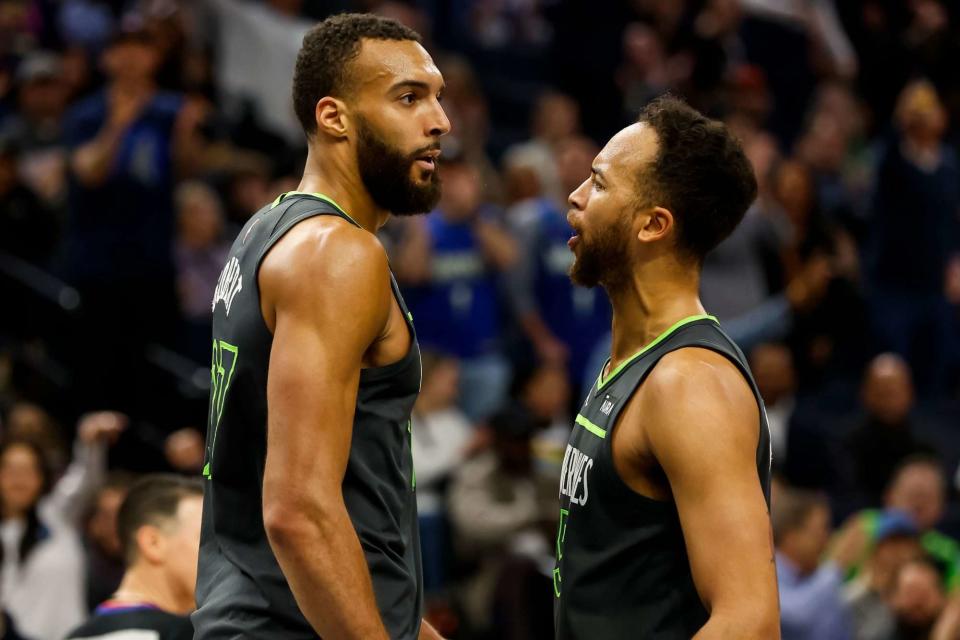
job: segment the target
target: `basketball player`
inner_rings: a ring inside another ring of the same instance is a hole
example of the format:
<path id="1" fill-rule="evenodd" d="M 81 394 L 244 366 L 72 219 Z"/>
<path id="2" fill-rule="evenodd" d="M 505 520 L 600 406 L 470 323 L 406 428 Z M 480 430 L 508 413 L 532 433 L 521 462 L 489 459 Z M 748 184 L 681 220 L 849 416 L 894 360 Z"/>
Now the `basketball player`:
<path id="1" fill-rule="evenodd" d="M 612 353 L 576 418 L 563 463 L 560 490 L 561 506 L 554 577 L 556 638 L 561 639 L 778 639 L 778 602 L 769 519 L 770 448 L 764 408 L 743 355 L 704 310 L 698 298 L 699 274 L 704 255 L 735 229 L 757 192 L 753 172 L 740 146 L 722 124 L 709 120 L 675 98 L 665 97 L 645 108 L 638 121 L 615 135 L 595 159 L 590 177 L 570 195 L 568 219 L 576 234 L 568 241 L 575 257 L 570 276 L 581 286 L 604 286 L 614 307 Z"/>
<path id="2" fill-rule="evenodd" d="M 197 594 L 199 607 L 193 618 L 198 639 L 254 638 L 407 639 L 440 637 L 422 621 L 421 569 L 410 440 L 410 415 L 420 385 L 420 358 L 412 322 L 389 269 L 385 253 L 374 233 L 390 216 L 428 212 L 439 199 L 439 139 L 451 126 L 439 102 L 444 81 L 414 32 L 392 21 L 368 15 L 344 14 L 324 20 L 305 35 L 293 78 L 293 102 L 308 139 L 308 158 L 299 191 L 285 194 L 253 216 L 236 239 L 214 295 L 212 390 L 207 442 L 206 487 Z"/>

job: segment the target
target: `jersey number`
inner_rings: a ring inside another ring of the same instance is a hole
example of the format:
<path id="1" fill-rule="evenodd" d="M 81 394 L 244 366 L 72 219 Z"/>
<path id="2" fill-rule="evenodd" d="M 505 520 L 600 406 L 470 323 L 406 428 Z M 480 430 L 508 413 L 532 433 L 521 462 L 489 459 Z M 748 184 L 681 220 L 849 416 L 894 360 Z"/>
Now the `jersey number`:
<path id="1" fill-rule="evenodd" d="M 210 469 L 218 427 L 223 411 L 226 395 L 233 378 L 238 357 L 238 347 L 221 340 L 213 339 L 211 374 L 211 392 L 208 422 L 207 445 L 207 458 L 203 470 L 203 477 L 211 478 L 212 474 Z"/>
<path id="2" fill-rule="evenodd" d="M 559 565 L 563 555 L 563 548 L 566 526 L 569 514 L 569 510 L 561 508 L 556 543 L 556 566 L 553 571 L 553 584 L 556 597 L 560 598 L 561 592 L 561 578 Z"/>

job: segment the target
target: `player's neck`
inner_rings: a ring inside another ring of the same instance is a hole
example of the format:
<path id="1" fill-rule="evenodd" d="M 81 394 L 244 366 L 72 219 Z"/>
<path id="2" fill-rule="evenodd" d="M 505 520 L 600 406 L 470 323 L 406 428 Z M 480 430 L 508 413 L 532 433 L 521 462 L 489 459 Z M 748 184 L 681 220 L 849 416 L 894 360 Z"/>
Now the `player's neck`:
<path id="1" fill-rule="evenodd" d="M 162 569 L 141 562 L 128 570 L 114 595 L 113 600 L 117 601 L 152 605 L 164 611 L 179 614 L 186 614 L 193 610 L 194 606 L 192 594 L 181 593 Z"/>
<path id="2" fill-rule="evenodd" d="M 678 321 L 688 317 L 706 313 L 699 299 L 699 274 L 694 270 L 676 265 L 663 264 L 658 261 L 638 268 L 622 285 L 608 288 L 613 310 L 611 358 L 610 370 L 631 357 Z"/>
<path id="3" fill-rule="evenodd" d="M 309 151 L 303 176 L 297 191 L 309 193 L 322 193 L 333 200 L 352 218 L 366 230 L 375 232 L 389 219 L 389 212 L 379 208 L 373 201 L 363 183 L 356 166 L 348 162 L 346 155 L 336 148 L 315 153 L 312 145 Z"/>

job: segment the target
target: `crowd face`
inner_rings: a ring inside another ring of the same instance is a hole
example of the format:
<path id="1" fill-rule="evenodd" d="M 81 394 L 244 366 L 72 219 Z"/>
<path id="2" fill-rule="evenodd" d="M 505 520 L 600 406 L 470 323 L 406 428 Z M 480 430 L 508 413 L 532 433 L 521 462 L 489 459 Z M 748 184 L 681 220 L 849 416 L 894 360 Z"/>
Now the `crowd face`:
<path id="1" fill-rule="evenodd" d="M 123 553 L 122 544 L 117 533 L 117 515 L 126 493 L 124 490 L 114 487 L 108 487 L 101 491 L 97 499 L 94 511 L 87 527 L 88 535 L 92 542 L 102 550 L 107 555 L 114 558 L 121 558 Z"/>
<path id="2" fill-rule="evenodd" d="M 0 455 L 0 500 L 4 509 L 3 517 L 21 517 L 39 501 L 43 490 L 44 479 L 41 460 L 35 450 L 24 444 L 11 444 Z"/>
<path id="3" fill-rule="evenodd" d="M 874 418 L 885 425 L 900 425 L 905 421 L 913 405 L 913 389 L 909 369 L 905 362 L 897 356 L 886 354 L 877 357 L 869 366 L 864 383 L 863 400 L 866 410 Z"/>
<path id="4" fill-rule="evenodd" d="M 817 569 L 821 558 L 828 545 L 831 531 L 830 524 L 830 512 L 826 506 L 818 505 L 811 510 L 802 526 L 788 534 L 791 551 L 790 556 L 801 574 L 811 573 Z"/>
<path id="5" fill-rule="evenodd" d="M 774 344 L 764 344 L 755 348 L 751 354 L 750 365 L 762 397 L 769 407 L 775 405 L 779 399 L 791 394 L 796 386 L 795 374 L 791 352 L 786 346 Z"/>
<path id="6" fill-rule="evenodd" d="M 444 167 L 443 192 L 441 207 L 444 217 L 453 222 L 462 222 L 471 219 L 477 212 L 483 199 L 481 180 L 478 170 L 471 164 L 464 162 L 458 162 Z"/>
<path id="7" fill-rule="evenodd" d="M 910 562 L 902 567 L 897 575 L 893 591 L 890 598 L 890 605 L 901 626 L 912 629 L 923 629 L 932 626 L 945 606 L 945 596 L 941 577 L 933 568 L 922 562 Z"/>
<path id="8" fill-rule="evenodd" d="M 143 39 L 125 39 L 111 46 L 104 52 L 103 65 L 108 76 L 122 83 L 142 83 L 152 79 L 161 61 L 161 57 L 156 47 L 148 41 Z"/>
<path id="9" fill-rule="evenodd" d="M 889 593 L 894 586 L 895 579 L 900 568 L 909 562 L 922 556 L 923 550 L 916 538 L 908 536 L 895 536 L 878 542 L 870 559 L 869 573 L 872 587 L 879 593 L 884 594 Z"/>
<path id="10" fill-rule="evenodd" d="M 925 531 L 933 528 L 942 517 L 945 499 L 945 483 L 941 469 L 924 462 L 909 465 L 900 470 L 894 479 L 887 494 L 885 504 L 887 508 L 900 509 L 910 514 L 921 530 Z"/>
<path id="11" fill-rule="evenodd" d="M 451 407 L 456 401 L 459 395 L 459 389 L 460 373 L 458 361 L 451 358 L 439 360 L 435 366 L 429 377 L 425 380 L 421 394 L 430 397 L 438 407 Z"/>

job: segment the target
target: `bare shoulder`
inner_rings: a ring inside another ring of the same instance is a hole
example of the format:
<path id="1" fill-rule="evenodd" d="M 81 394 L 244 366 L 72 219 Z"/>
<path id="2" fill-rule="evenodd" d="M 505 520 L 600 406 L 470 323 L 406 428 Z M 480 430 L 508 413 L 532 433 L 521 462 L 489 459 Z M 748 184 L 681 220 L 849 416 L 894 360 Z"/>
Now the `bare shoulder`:
<path id="1" fill-rule="evenodd" d="M 278 240 L 263 259 L 260 270 L 260 282 L 270 282 L 275 279 L 288 281 L 299 277 L 310 278 L 321 278 L 325 281 L 333 281 L 340 277 L 353 278 L 362 278 L 369 275 L 386 278 L 388 273 L 386 252 L 375 235 L 332 216 L 318 216 L 299 223 Z"/>
<path id="2" fill-rule="evenodd" d="M 274 245 L 263 259 L 258 276 L 261 299 L 261 309 L 268 326 L 272 330 L 278 310 L 287 309 L 300 315 L 316 317 L 334 314 L 339 318 L 354 315 L 370 319 L 378 330 L 383 326 L 389 313 L 390 297 L 389 265 L 385 251 L 375 235 L 332 216 L 318 216 L 299 223 Z"/>
<path id="3" fill-rule="evenodd" d="M 285 292 L 302 293 L 306 290 L 335 293 L 339 288 L 371 292 L 370 287 L 378 288 L 389 284 L 389 269 L 385 250 L 375 235 L 333 216 L 318 216 L 299 223 L 288 232 L 273 246 L 263 260 L 260 268 L 259 279 L 262 293 L 272 298 L 281 297 Z M 323 287 L 309 286 L 322 283 Z"/>
<path id="4" fill-rule="evenodd" d="M 736 365 L 723 355 L 708 349 L 694 347 L 681 349 L 665 355 L 645 380 L 640 396 L 647 434 L 654 451 L 672 445 L 684 447 L 692 446 L 701 447 L 708 442 L 715 446 L 720 442 L 735 446 L 744 445 L 755 451 L 759 430 L 759 409 L 750 385 Z"/>

